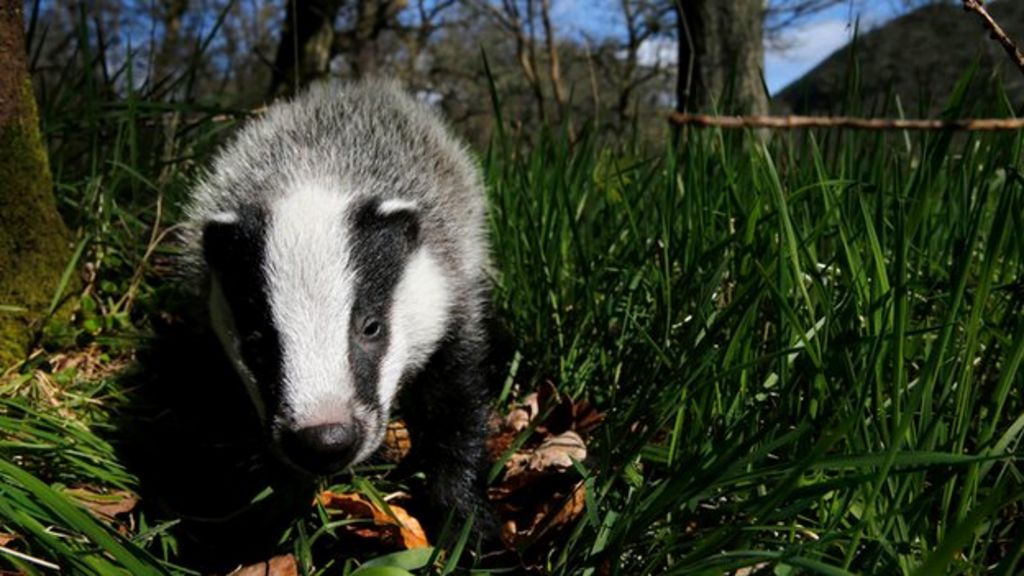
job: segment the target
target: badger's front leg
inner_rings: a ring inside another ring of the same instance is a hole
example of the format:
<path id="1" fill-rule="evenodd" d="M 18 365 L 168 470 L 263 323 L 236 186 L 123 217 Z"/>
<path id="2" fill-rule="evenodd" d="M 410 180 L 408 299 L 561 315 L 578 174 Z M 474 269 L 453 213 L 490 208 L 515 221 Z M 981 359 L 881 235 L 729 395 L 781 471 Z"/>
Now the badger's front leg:
<path id="1" fill-rule="evenodd" d="M 411 438 L 412 447 L 408 465 L 425 472 L 426 522 L 435 539 L 448 520 L 457 535 L 472 516 L 474 523 L 473 532 L 488 537 L 494 530 L 493 521 L 485 500 L 487 459 L 485 445 L 490 401 L 488 388 L 483 380 L 482 365 L 485 354 L 485 343 L 479 331 L 463 328 L 450 331 L 423 371 L 407 387 L 403 396 L 402 409 Z"/>

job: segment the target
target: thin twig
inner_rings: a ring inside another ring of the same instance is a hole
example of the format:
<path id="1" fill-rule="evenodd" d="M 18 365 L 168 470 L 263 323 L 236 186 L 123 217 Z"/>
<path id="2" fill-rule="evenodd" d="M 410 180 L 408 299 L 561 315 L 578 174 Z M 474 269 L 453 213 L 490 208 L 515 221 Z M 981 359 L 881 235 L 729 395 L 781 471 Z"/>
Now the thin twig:
<path id="1" fill-rule="evenodd" d="M 841 116 L 830 117 L 804 116 L 717 116 L 674 112 L 669 115 L 669 121 L 674 124 L 702 127 L 794 129 L 826 127 L 833 127 L 866 130 L 943 130 L 966 131 L 1007 131 L 1024 129 L 1024 119 L 1012 118 L 978 118 L 947 120 L 927 119 L 899 119 L 865 118 Z"/>
<path id="2" fill-rule="evenodd" d="M 6 547 L 0 546 L 0 554 L 6 554 L 51 570 L 60 571 L 61 567 L 58 565 L 53 563 Z"/>
<path id="3" fill-rule="evenodd" d="M 984 22 L 985 26 L 989 31 L 992 38 L 1000 43 L 1009 56 L 1015 63 L 1022 73 L 1024 73 L 1024 54 L 1007 34 L 991 16 L 981 1 L 977 0 L 962 0 L 965 11 L 976 13 Z"/>

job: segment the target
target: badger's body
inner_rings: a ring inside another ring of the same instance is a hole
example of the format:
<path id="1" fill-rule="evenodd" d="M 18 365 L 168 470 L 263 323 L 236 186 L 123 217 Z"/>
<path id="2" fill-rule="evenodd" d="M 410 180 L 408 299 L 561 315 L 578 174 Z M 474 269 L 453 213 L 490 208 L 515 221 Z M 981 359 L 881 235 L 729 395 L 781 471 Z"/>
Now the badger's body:
<path id="1" fill-rule="evenodd" d="M 417 461 L 427 473 L 428 505 L 438 520 L 449 511 L 464 519 L 479 506 L 487 403 L 479 367 L 486 351 L 482 323 L 487 290 L 488 249 L 485 236 L 485 197 L 479 173 L 468 153 L 448 132 L 432 111 L 387 81 L 320 85 L 287 102 L 276 104 L 245 127 L 218 156 L 194 192 L 184 226 L 184 269 L 196 294 L 208 308 L 210 324 L 255 405 L 272 452 L 295 470 L 319 476 L 367 459 L 381 443 L 393 405 L 401 398 Z"/>

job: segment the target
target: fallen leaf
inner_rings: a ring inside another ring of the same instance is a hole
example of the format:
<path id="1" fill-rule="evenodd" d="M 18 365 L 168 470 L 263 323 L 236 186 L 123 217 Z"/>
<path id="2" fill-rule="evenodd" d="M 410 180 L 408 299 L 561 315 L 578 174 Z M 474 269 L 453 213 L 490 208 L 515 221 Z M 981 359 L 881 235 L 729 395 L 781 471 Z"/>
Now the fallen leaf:
<path id="1" fill-rule="evenodd" d="M 499 461 L 504 458 L 505 453 L 511 448 L 517 437 L 517 433 L 508 429 L 499 429 L 491 433 L 487 441 L 487 451 L 492 461 Z"/>
<path id="2" fill-rule="evenodd" d="M 531 458 L 530 467 L 536 470 L 542 470 L 550 468 L 568 468 L 572 466 L 574 461 L 580 461 L 585 460 L 587 453 L 586 446 L 583 440 L 576 432 L 567 431 L 555 436 L 548 438 L 534 452 Z"/>
<path id="3" fill-rule="evenodd" d="M 65 489 L 66 493 L 99 518 L 112 523 L 118 515 L 125 514 L 134 510 L 138 503 L 138 497 L 131 492 L 123 490 L 106 493 L 100 493 L 82 487 Z"/>
<path id="4" fill-rule="evenodd" d="M 604 416 L 585 399 L 573 400 L 569 395 L 561 394 L 549 380 L 541 385 L 537 391 L 526 396 L 503 417 L 493 417 L 487 449 L 494 459 L 506 458 L 503 473 L 488 491 L 488 497 L 501 520 L 500 537 L 505 544 L 525 553 L 524 545 L 538 552 L 549 549 L 584 512 L 586 504 L 586 491 L 579 474 L 575 472 L 574 462 L 584 462 L 588 455 L 586 438 L 604 420 Z M 512 446 L 518 447 L 509 455 Z"/>
<path id="5" fill-rule="evenodd" d="M 14 534 L 0 532 L 0 546 L 5 546 L 9 543 L 18 538 L 18 536 Z"/>
<path id="6" fill-rule="evenodd" d="M 514 432 L 519 432 L 525 429 L 528 425 L 533 416 L 527 408 L 519 407 L 511 411 L 505 421 L 505 427 Z"/>
<path id="7" fill-rule="evenodd" d="M 337 510 L 351 518 L 373 520 L 372 524 L 353 524 L 345 527 L 361 537 L 376 539 L 399 548 L 409 549 L 427 547 L 429 543 L 421 524 L 403 508 L 395 504 L 388 504 L 391 514 L 379 508 L 371 501 L 356 493 L 336 493 L 324 490 L 319 496 L 319 503 L 329 510 Z"/>
<path id="8" fill-rule="evenodd" d="M 574 521 L 581 516 L 585 508 L 586 500 L 586 490 L 584 482 L 580 481 L 573 489 L 569 497 L 551 518 L 548 522 L 548 527 L 555 527 L 568 524 Z"/>
<path id="9" fill-rule="evenodd" d="M 524 476 L 531 478 L 531 482 L 514 490 L 496 488 L 489 491 L 489 496 L 495 508 L 503 520 L 501 537 L 507 546 L 515 547 L 528 542 L 538 550 L 546 548 L 549 543 L 582 515 L 586 505 L 585 485 L 576 476 L 565 473 L 531 473 Z"/>
<path id="10" fill-rule="evenodd" d="M 550 470 L 559 471 L 568 469 L 572 466 L 573 460 L 580 461 L 584 460 L 587 454 L 585 444 L 580 436 L 574 432 L 569 431 L 545 439 L 541 445 L 535 449 L 518 452 L 512 455 L 506 464 L 506 480 L 511 480 L 528 471 L 540 472 Z"/>
<path id="11" fill-rule="evenodd" d="M 523 399 L 521 404 L 509 412 L 505 420 L 505 428 L 515 432 L 519 432 L 525 429 L 533 419 L 538 415 L 540 410 L 539 398 L 537 393 L 531 393 Z"/>
<path id="12" fill-rule="evenodd" d="M 269 560 L 255 564 L 240 567 L 230 573 L 228 576 L 298 576 L 298 569 L 295 557 L 291 554 L 273 557 Z"/>
<path id="13" fill-rule="evenodd" d="M 574 418 L 573 430 L 583 436 L 587 435 L 603 422 L 605 415 L 600 413 L 588 400 L 584 399 L 573 405 L 573 420 Z"/>
<path id="14" fill-rule="evenodd" d="M 397 463 L 406 457 L 411 449 L 411 440 L 409 432 L 403 420 L 397 420 L 390 423 L 387 428 L 384 441 L 382 447 L 381 455 L 386 462 Z"/>

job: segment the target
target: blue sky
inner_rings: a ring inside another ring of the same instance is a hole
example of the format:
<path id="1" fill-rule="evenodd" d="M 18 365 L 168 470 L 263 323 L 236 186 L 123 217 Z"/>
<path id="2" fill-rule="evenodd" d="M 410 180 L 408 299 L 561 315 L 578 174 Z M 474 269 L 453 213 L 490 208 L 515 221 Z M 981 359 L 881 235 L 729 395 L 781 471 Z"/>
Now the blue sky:
<path id="1" fill-rule="evenodd" d="M 859 19 L 861 31 L 875 27 L 898 15 L 899 11 L 895 3 L 888 0 L 856 0 L 852 3 L 838 6 L 815 15 L 785 31 L 778 47 L 766 46 L 765 75 L 769 89 L 773 94 L 801 76 L 850 40 L 855 22 Z"/>
<path id="2" fill-rule="evenodd" d="M 802 75 L 850 40 L 854 22 L 859 18 L 861 30 L 873 28 L 899 14 L 898 2 L 894 0 L 849 0 L 830 9 L 811 16 L 784 31 L 780 41 L 766 47 L 765 73 L 769 91 L 775 93 Z M 555 19 L 566 34 L 583 33 L 600 36 L 612 30 L 622 30 L 621 18 L 616 8 L 617 2 L 606 0 L 560 0 L 554 3 Z M 648 55 L 652 60 L 658 57 L 674 60 L 674 46 L 664 42 L 660 46 L 649 46 Z"/>

